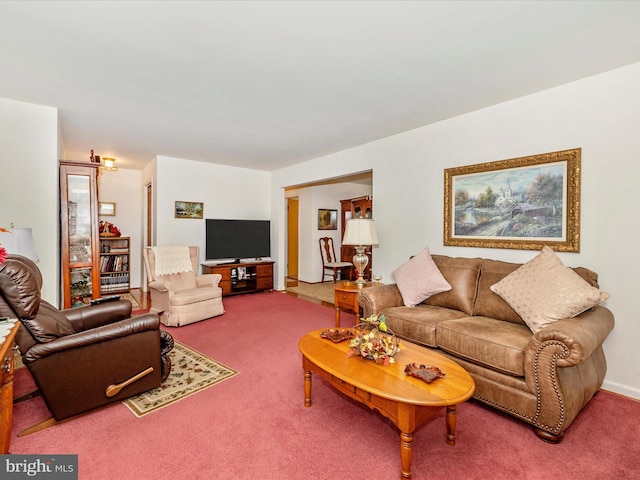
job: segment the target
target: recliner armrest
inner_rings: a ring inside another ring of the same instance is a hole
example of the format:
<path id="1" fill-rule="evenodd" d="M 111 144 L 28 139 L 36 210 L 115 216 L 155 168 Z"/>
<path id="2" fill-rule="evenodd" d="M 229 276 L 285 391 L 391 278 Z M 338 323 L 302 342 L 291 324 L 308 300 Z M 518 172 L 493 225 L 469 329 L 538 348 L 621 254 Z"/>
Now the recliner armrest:
<path id="1" fill-rule="evenodd" d="M 95 328 L 90 330 L 82 331 L 78 333 L 61 337 L 46 343 L 39 343 L 32 346 L 23 357 L 25 364 L 30 363 L 38 359 L 50 356 L 57 353 L 115 339 L 150 330 L 157 330 L 160 336 L 159 330 L 160 322 L 158 315 L 149 313 Z"/>
<path id="2" fill-rule="evenodd" d="M 217 287 L 223 276 L 219 274 L 204 274 L 196 276 L 196 283 L 198 287 Z"/>
<path id="3" fill-rule="evenodd" d="M 76 332 L 92 329 L 126 319 L 131 317 L 132 304 L 127 300 L 119 300 L 105 303 L 61 310 L 61 312 L 71 323 Z"/>
<path id="4" fill-rule="evenodd" d="M 173 292 L 173 286 L 172 282 L 168 281 L 157 280 L 148 283 L 148 287 L 151 289 L 156 290 L 160 292 Z"/>

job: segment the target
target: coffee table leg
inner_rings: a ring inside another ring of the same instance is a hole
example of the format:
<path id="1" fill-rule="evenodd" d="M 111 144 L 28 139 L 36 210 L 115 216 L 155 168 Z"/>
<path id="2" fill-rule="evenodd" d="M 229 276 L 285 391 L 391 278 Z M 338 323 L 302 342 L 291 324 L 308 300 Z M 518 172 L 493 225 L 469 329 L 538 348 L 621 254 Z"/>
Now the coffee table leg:
<path id="1" fill-rule="evenodd" d="M 401 446 L 400 444 L 401 464 L 401 478 L 406 479 L 411 479 L 412 450 L 413 440 L 413 433 L 401 432 L 400 433 Z"/>
<path id="2" fill-rule="evenodd" d="M 305 407 L 310 407 L 312 403 L 311 400 L 312 378 L 311 371 L 306 371 L 305 369 L 304 374 L 304 387 L 305 399 L 304 403 Z"/>
<path id="3" fill-rule="evenodd" d="M 456 434 L 456 413 L 457 405 L 452 405 L 447 407 L 446 414 L 446 428 L 447 432 L 446 437 L 446 443 L 451 446 L 455 446 Z"/>

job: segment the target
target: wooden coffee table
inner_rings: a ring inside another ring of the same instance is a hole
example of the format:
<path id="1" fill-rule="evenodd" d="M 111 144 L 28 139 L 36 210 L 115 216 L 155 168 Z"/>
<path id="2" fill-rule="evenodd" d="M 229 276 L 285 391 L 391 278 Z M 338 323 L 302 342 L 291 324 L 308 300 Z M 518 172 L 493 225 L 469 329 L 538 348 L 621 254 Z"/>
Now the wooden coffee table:
<path id="1" fill-rule="evenodd" d="M 442 408 L 446 408 L 446 442 L 450 445 L 455 445 L 456 405 L 470 399 L 475 390 L 474 381 L 464 369 L 451 360 L 436 352 L 401 340 L 401 348 L 394 358 L 396 363 L 384 366 L 360 357 L 347 358 L 349 341 L 335 343 L 320 337 L 323 329 L 307 333 L 299 342 L 304 373 L 304 407 L 311 407 L 312 372 L 317 373 L 338 390 L 353 399 L 379 411 L 400 429 L 401 479 L 411 479 L 412 450 L 414 431 L 435 416 Z M 407 376 L 404 372 L 405 365 L 414 363 L 437 366 L 446 376 L 428 384 L 419 379 Z"/>

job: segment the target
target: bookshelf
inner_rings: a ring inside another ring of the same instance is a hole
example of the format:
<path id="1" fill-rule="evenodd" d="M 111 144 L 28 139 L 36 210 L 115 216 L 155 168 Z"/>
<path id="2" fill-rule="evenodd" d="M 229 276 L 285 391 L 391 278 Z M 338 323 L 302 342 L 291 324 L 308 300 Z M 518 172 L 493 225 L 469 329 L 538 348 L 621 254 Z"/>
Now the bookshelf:
<path id="1" fill-rule="evenodd" d="M 100 295 L 123 292 L 128 292 L 130 289 L 130 272 L 129 268 L 130 250 L 130 237 L 100 237 Z"/>

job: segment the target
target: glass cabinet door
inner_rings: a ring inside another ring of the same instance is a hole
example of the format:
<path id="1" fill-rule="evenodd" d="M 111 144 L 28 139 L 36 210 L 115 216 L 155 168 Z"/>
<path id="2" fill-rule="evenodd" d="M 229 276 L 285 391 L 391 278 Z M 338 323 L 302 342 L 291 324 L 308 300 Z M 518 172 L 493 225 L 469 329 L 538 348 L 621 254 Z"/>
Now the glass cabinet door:
<path id="1" fill-rule="evenodd" d="M 97 211 L 97 183 L 96 179 L 97 169 L 91 165 L 70 165 L 61 163 L 61 223 L 63 308 L 67 308 L 90 303 L 91 299 L 99 297 L 99 275 L 96 262 L 99 257 L 97 238 L 98 234 Z"/>

